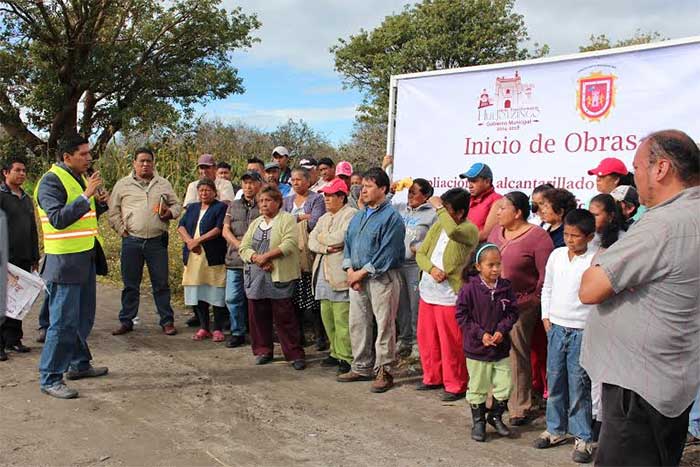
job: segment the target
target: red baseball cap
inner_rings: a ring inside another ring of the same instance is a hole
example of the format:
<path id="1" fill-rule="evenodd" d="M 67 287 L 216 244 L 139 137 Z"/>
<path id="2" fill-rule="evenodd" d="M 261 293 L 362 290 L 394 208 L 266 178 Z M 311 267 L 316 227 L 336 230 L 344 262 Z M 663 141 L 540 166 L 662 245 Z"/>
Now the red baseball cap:
<path id="1" fill-rule="evenodd" d="M 347 185 L 342 179 L 338 178 L 334 178 L 330 183 L 319 190 L 321 193 L 330 194 L 335 194 L 341 192 L 347 195 L 349 191 Z"/>
<path id="2" fill-rule="evenodd" d="M 602 159 L 596 168 L 588 170 L 588 175 L 605 176 L 612 174 L 627 175 L 629 172 L 624 163 L 619 159 L 610 157 Z"/>
<path id="3" fill-rule="evenodd" d="M 337 176 L 342 175 L 350 177 L 351 176 L 353 172 L 353 168 L 351 164 L 349 162 L 345 161 L 341 161 L 336 165 L 336 169 L 335 174 Z"/>

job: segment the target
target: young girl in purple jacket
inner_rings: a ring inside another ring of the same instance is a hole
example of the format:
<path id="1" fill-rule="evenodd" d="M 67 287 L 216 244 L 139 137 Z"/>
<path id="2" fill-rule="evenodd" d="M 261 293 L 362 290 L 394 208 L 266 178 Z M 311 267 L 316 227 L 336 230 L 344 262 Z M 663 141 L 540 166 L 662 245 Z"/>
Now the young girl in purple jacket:
<path id="1" fill-rule="evenodd" d="M 470 377 L 466 397 L 470 405 L 473 424 L 471 435 L 472 439 L 482 442 L 486 440 L 486 423 L 492 425 L 501 436 L 509 436 L 510 432 L 501 419 L 506 407 L 512 387 L 509 354 L 511 345 L 509 333 L 518 318 L 516 300 L 509 281 L 500 277 L 501 269 L 501 255 L 497 246 L 488 242 L 479 248 L 475 256 L 475 267 L 478 274 L 473 274 L 465 269 L 465 282 L 458 295 L 456 317 L 462 332 L 464 350 L 468 372 Z M 493 406 L 487 415 L 485 403 L 490 390 L 493 395 Z"/>

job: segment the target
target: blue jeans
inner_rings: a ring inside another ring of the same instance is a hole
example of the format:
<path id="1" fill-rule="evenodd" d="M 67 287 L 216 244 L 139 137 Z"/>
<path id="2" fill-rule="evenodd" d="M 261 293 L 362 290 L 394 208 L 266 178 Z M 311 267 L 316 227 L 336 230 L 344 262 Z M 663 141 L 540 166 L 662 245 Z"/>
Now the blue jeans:
<path id="1" fill-rule="evenodd" d="M 88 337 L 94 325 L 96 300 L 96 278 L 94 262 L 84 282 L 77 284 L 65 284 L 50 282 L 46 284 L 49 296 L 49 308 L 50 322 L 40 360 L 39 366 L 41 387 L 51 387 L 62 381 L 63 374 L 70 369 L 81 371 L 88 369 L 92 358 L 87 342 Z"/>
<path id="2" fill-rule="evenodd" d="M 700 392 L 699 392 L 690 411 L 688 432 L 696 438 L 700 438 Z"/>
<path id="3" fill-rule="evenodd" d="M 402 281 L 397 320 L 398 332 L 398 338 L 401 347 L 411 347 L 416 339 L 417 321 L 418 317 L 419 297 L 418 285 L 420 280 L 420 270 L 416 264 L 405 264 L 398 269 L 402 277 Z"/>
<path id="4" fill-rule="evenodd" d="M 45 291 L 44 296 L 44 300 L 39 315 L 39 328 L 47 330 L 50 324 L 49 311 L 49 299 L 50 299 L 49 295 Z"/>
<path id="5" fill-rule="evenodd" d="M 592 441 L 592 415 L 591 382 L 586 372 L 580 365 L 579 360 L 583 329 L 568 328 L 553 324 L 547 335 L 548 340 L 547 357 L 547 379 L 549 395 L 547 400 L 546 417 L 547 431 L 554 435 L 564 435 L 568 433 L 579 439 L 588 442 Z"/>
<path id="6" fill-rule="evenodd" d="M 246 323 L 247 309 L 247 300 L 244 289 L 243 273 L 243 269 L 226 269 L 226 281 L 225 302 L 230 314 L 231 336 L 245 336 L 247 329 Z"/>
<path id="7" fill-rule="evenodd" d="M 160 317 L 160 327 L 174 323 L 174 316 L 170 301 L 170 290 L 168 282 L 168 267 L 167 234 L 150 239 L 145 239 L 129 236 L 122 239 L 121 260 L 121 272 L 124 285 L 121 297 L 122 306 L 119 315 L 120 322 L 127 327 L 133 327 L 132 321 L 138 313 L 140 294 L 140 287 L 143 274 L 144 262 L 148 268 L 152 287 L 153 297 L 157 311 Z"/>

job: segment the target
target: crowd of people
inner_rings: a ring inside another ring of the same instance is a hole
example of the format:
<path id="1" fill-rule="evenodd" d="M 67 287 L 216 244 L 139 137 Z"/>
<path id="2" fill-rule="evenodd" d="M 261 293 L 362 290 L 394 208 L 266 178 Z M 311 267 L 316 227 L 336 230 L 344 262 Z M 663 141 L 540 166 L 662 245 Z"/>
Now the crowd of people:
<path id="1" fill-rule="evenodd" d="M 168 223 L 176 221 L 182 246 L 184 300 L 194 313 L 187 323 L 197 328 L 191 339 L 220 342 L 231 348 L 243 346 L 248 336 L 257 366 L 273 361 L 275 339 L 294 370 L 306 369 L 306 334 L 312 335 L 317 351 L 330 350 L 320 366 L 336 369 L 338 383 L 367 381 L 371 392 L 384 393 L 393 387 L 397 358 L 418 355 L 424 373 L 416 391 L 441 390 L 442 401 L 466 400 L 472 416 L 471 439 L 485 442 L 487 424 L 505 438 L 512 433 L 502 416 L 507 412 L 510 426 L 524 426 L 538 417 L 538 406 L 546 406 L 546 430 L 533 442 L 536 449 L 550 448 L 574 439 L 573 461 L 602 465 L 673 465 L 679 463 L 685 441 L 700 438 L 700 402 L 693 405 L 700 387 L 700 156 L 696 142 L 678 129 L 651 133 L 638 147 L 631 172 L 619 158 L 605 158 L 588 173 L 596 177 L 599 194 L 583 203 L 567 190 L 545 183 L 530 194 L 495 192 L 491 167 L 479 161 L 459 176 L 468 180 L 469 190 L 455 187 L 436 197 L 427 179 L 410 179 L 405 203 L 394 203 L 402 187 L 380 166 L 356 174 L 349 162 L 307 157 L 295 164 L 287 147 L 275 147 L 270 162 L 251 157 L 236 191 L 231 182 L 231 166 L 205 153 L 198 160 L 199 179 L 189 184 L 182 204 L 170 183 L 155 172 L 156 154 L 142 147 L 133 153 L 133 171 L 107 192 L 97 171 L 91 174 L 89 143 L 78 136 L 63 143 L 60 160 L 38 182 L 34 197 L 44 237 L 44 260 L 40 271 L 48 289 L 40 320 L 44 345 L 39 366 L 41 391 L 57 398 L 73 398 L 79 395 L 63 381 L 107 375 L 108 368 L 93 366 L 87 341 L 95 319 L 95 276 L 107 270 L 96 218 L 106 212 L 111 226 L 121 237 L 122 297 L 115 336 L 133 332 L 144 265 L 148 267 L 155 305 L 164 335 L 176 335 L 168 278 Z M 38 234 L 31 197 L 22 190 L 27 162 L 16 157 L 3 166 L 4 183 L 0 187 L 0 206 L 10 217 L 10 262 L 28 271 L 39 269 Z M 8 319 L 0 329 L 0 359 L 6 359 L 5 349 L 24 353 L 21 322 Z"/>

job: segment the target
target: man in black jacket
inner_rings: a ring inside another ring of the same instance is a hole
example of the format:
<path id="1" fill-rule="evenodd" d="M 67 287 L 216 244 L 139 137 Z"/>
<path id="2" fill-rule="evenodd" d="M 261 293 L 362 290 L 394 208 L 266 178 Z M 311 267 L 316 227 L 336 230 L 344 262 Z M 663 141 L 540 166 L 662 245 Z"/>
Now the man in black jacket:
<path id="1" fill-rule="evenodd" d="M 18 157 L 9 157 L 2 167 L 2 173 L 4 180 L 0 185 L 0 207 L 10 221 L 7 226 L 8 232 L 9 262 L 22 269 L 29 272 L 36 271 L 38 267 L 39 256 L 38 235 L 32 198 L 21 188 L 26 179 L 27 165 L 25 159 Z M 22 322 L 8 317 L 0 327 L 0 361 L 8 360 L 4 350 L 9 350 L 23 353 L 31 350 L 21 343 L 23 335 Z"/>

